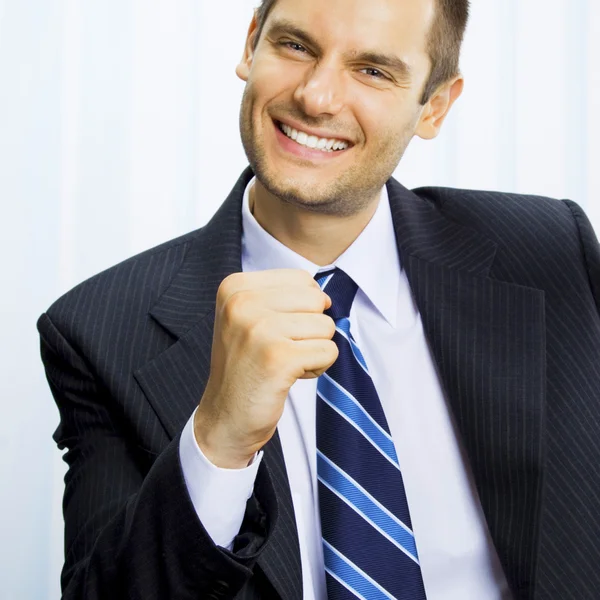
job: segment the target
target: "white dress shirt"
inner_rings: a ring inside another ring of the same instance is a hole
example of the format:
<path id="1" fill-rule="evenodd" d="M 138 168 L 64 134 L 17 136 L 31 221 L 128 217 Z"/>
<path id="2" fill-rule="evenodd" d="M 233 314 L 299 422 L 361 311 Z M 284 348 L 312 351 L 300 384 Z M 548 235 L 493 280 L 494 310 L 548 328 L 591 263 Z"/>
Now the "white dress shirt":
<path id="1" fill-rule="evenodd" d="M 353 279 L 359 287 L 350 315 L 352 333 L 366 360 L 386 416 L 400 464 L 428 600 L 503 600 L 511 597 L 497 554 L 490 537 L 475 486 L 449 410 L 398 253 L 387 192 L 384 186 L 375 215 L 356 240 L 335 263 Z M 316 456 L 316 379 L 298 381 L 291 387 L 278 428 L 288 475 L 299 538 L 305 600 L 323 600 L 327 599 L 317 489 Z M 238 470 L 221 469 L 209 462 L 198 447 L 193 432 L 193 415 L 181 434 L 180 453 L 185 480 L 198 516 L 216 544 L 230 549 L 241 526 L 247 499 L 251 496 L 262 453 L 247 468 Z M 319 267 L 286 247 L 265 231 L 250 212 L 249 195 L 253 180 L 247 186 L 243 200 L 242 270 L 253 271 L 280 268 L 304 269 L 313 275 L 334 265 Z"/>

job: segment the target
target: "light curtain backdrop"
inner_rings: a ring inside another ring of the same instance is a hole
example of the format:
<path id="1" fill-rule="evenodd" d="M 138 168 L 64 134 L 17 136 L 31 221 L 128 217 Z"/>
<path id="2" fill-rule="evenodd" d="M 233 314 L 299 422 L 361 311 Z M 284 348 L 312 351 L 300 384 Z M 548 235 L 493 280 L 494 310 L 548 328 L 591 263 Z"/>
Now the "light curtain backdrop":
<path id="1" fill-rule="evenodd" d="M 2 343 L 0 347 L 0 600 L 59 599 L 59 573 L 62 561 L 62 461 L 50 437 L 59 420 L 39 362 L 35 319 L 54 299 L 80 281 L 126 257 L 204 224 L 219 206 L 246 163 L 238 134 L 238 110 L 243 84 L 234 75 L 255 0 L 0 0 L 0 155 Z M 600 3 L 596 0 L 474 0 L 462 61 L 467 86 L 437 141 L 414 141 L 396 174 L 406 186 L 439 185 L 533 193 L 579 201 L 600 230 L 600 70 L 594 57 L 600 56 Z"/>

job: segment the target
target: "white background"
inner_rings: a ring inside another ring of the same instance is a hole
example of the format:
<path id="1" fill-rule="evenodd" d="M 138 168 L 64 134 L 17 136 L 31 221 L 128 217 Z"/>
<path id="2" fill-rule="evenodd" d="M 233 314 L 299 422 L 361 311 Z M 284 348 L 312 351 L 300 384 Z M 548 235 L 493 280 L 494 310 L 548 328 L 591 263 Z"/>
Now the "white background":
<path id="1" fill-rule="evenodd" d="M 238 110 L 243 84 L 234 75 L 255 0 L 0 0 L 0 265 L 2 333 L 0 355 L 0 600 L 42 600 L 59 598 L 59 573 L 62 561 L 62 461 L 50 437 L 59 419 L 45 381 L 39 357 L 35 320 L 51 302 L 81 280 L 137 252 L 204 224 L 226 195 L 246 163 L 238 134 Z M 600 115 L 600 53 L 600 3 L 595 0 L 475 0 L 462 58 L 467 89 L 435 142 L 414 141 L 396 174 L 406 186 L 440 185 L 532 193 L 577 200 L 600 231 Z"/>

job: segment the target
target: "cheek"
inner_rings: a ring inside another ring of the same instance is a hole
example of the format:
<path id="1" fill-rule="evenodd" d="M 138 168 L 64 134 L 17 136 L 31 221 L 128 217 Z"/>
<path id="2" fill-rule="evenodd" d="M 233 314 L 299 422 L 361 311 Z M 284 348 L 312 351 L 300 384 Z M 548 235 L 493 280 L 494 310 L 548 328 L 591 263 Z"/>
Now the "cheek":
<path id="1" fill-rule="evenodd" d="M 397 131 L 400 127 L 396 120 L 389 117 L 390 112 L 388 108 L 380 106 L 370 106 L 368 110 L 362 110 L 356 113 L 357 119 L 365 137 L 366 146 L 376 147 L 380 148 L 387 145 L 397 137 Z"/>
<path id="2" fill-rule="evenodd" d="M 381 101 L 389 99 L 373 97 L 363 101 L 359 104 L 354 104 L 356 118 L 366 138 L 366 145 L 380 148 L 390 146 L 394 146 L 405 141 L 407 137 L 411 137 L 416 125 L 415 117 L 412 111 L 402 109 L 397 98 L 392 101 Z"/>
<path id="3" fill-rule="evenodd" d="M 251 82 L 254 92 L 254 97 L 260 104 L 265 104 L 273 100 L 288 98 L 292 96 L 302 77 L 302 72 L 298 65 L 290 65 L 275 60 L 263 59 L 254 63 L 250 72 L 249 82 Z"/>

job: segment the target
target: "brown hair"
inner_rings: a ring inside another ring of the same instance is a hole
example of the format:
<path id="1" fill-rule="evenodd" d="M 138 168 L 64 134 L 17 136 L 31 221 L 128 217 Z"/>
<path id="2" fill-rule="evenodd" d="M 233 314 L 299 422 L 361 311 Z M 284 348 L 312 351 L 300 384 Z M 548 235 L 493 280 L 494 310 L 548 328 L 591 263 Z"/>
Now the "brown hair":
<path id="1" fill-rule="evenodd" d="M 426 104 L 439 86 L 446 82 L 459 73 L 459 64 L 460 50 L 469 15 L 469 0 L 436 0 L 437 8 L 427 44 L 432 67 L 421 98 L 421 104 Z M 265 23 L 270 12 L 277 0 L 262 0 L 260 6 L 256 9 L 257 29 L 254 45 L 256 47 Z"/>

